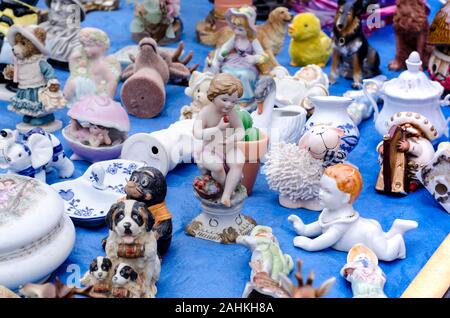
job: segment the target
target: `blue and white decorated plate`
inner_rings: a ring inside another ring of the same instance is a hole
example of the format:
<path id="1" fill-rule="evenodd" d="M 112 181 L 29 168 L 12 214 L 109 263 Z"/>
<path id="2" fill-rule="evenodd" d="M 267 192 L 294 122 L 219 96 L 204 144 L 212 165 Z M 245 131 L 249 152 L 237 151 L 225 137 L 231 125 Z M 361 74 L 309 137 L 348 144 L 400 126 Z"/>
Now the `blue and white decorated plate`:
<path id="1" fill-rule="evenodd" d="M 92 164 L 82 176 L 76 179 L 53 184 L 52 186 L 64 201 L 64 205 L 65 211 L 77 225 L 88 226 L 98 226 L 104 224 L 104 219 L 113 203 L 125 196 L 124 186 L 134 170 L 145 165 L 142 163 L 121 159 L 112 160 L 99 162 Z"/>

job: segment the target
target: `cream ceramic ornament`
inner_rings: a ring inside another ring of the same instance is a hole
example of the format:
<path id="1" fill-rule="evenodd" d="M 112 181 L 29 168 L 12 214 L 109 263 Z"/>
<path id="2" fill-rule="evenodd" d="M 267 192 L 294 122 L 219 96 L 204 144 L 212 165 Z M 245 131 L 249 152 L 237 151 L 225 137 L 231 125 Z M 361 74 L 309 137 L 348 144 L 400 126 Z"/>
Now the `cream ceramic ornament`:
<path id="1" fill-rule="evenodd" d="M 305 225 L 298 216 L 292 215 L 287 219 L 293 224 L 295 230 L 298 235 L 293 242 L 295 246 L 308 251 L 318 251 L 331 247 L 340 251 L 349 251 L 356 243 L 362 243 L 371 249 L 380 260 L 387 261 L 406 258 L 406 247 L 403 235 L 407 232 L 418 227 L 417 221 L 396 219 L 388 232 L 384 232 L 379 223 L 375 220 L 362 218 L 352 205 L 359 195 L 362 188 L 362 180 L 361 175 L 355 167 L 347 164 L 337 164 L 326 169 L 320 181 L 321 187 L 319 198 L 324 209 L 319 216 L 318 221 Z"/>
<path id="2" fill-rule="evenodd" d="M 75 229 L 69 217 L 65 215 L 62 200 L 51 187 L 35 179 L 18 175 L 4 174 L 0 176 L 0 284 L 14 290 L 25 284 L 32 282 L 40 282 L 44 280 L 65 261 L 74 246 L 75 238 Z"/>
<path id="3" fill-rule="evenodd" d="M 450 142 L 442 142 L 439 146 L 432 160 L 417 172 L 417 177 L 434 198 L 438 201 L 445 210 L 450 213 Z"/>
<path id="4" fill-rule="evenodd" d="M 166 129 L 164 129 L 150 133 L 138 133 L 128 138 L 125 142 L 120 157 L 126 159 L 137 161 L 156 168 L 165 175 L 179 164 L 183 162 L 188 163 L 192 163 L 192 156 L 195 150 L 201 147 L 201 143 L 193 137 L 193 119 L 177 121 Z"/>
<path id="5" fill-rule="evenodd" d="M 380 86 L 376 83 L 370 80 L 366 80 L 363 87 L 367 97 L 370 101 L 375 111 L 375 128 L 383 136 L 388 133 L 389 125 L 389 120 L 391 116 L 398 112 L 416 112 L 428 118 L 435 127 L 439 133 L 438 137 L 443 134 L 448 136 L 448 129 L 447 125 L 448 121 L 444 116 L 440 107 L 442 103 L 447 103 L 450 99 L 450 95 L 446 96 L 443 102 L 441 98 L 444 89 L 439 83 L 431 80 L 421 71 L 422 63 L 420 56 L 417 52 L 412 52 L 406 62 L 407 70 L 401 73 L 399 77 L 386 82 Z M 378 85 L 378 92 L 384 103 L 382 110 L 380 112 L 376 101 L 368 91 L 367 88 L 370 83 Z"/>

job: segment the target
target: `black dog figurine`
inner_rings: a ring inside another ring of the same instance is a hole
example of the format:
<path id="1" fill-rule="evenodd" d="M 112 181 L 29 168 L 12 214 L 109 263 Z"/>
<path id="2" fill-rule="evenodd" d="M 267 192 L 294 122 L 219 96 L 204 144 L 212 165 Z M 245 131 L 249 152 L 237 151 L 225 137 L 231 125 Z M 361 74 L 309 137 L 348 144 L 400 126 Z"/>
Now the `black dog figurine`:
<path id="1" fill-rule="evenodd" d="M 352 87 L 356 89 L 362 88 L 362 79 L 371 78 L 382 73 L 379 68 L 380 63 L 380 59 L 376 50 L 370 46 L 363 32 L 361 20 L 361 16 L 367 11 L 369 5 L 379 2 L 375 0 L 338 0 L 338 7 L 334 22 L 333 35 L 333 54 L 330 78 L 330 83 L 334 84 L 340 76 L 353 80 Z"/>
<path id="2" fill-rule="evenodd" d="M 145 203 L 147 207 L 154 217 L 155 221 L 154 229 L 157 235 L 157 244 L 158 254 L 161 256 L 166 253 L 171 243 L 172 235 L 172 216 L 166 207 L 165 200 L 167 189 L 165 177 L 158 169 L 151 167 L 144 167 L 134 170 L 125 188 L 127 199 L 133 199 Z"/>

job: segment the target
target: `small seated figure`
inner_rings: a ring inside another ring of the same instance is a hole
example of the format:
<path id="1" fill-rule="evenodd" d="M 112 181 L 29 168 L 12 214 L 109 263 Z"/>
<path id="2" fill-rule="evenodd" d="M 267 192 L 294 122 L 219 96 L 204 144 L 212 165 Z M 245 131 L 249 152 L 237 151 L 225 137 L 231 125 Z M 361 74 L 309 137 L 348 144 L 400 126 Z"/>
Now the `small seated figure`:
<path id="1" fill-rule="evenodd" d="M 55 79 L 50 79 L 48 82 L 46 87 L 42 89 L 38 92 L 39 98 L 44 106 L 47 105 L 50 110 L 53 107 L 57 109 L 62 108 L 66 106 L 67 102 L 63 94 L 60 89 L 59 81 Z"/>
<path id="2" fill-rule="evenodd" d="M 89 269 L 85 274 L 81 280 L 81 283 L 85 286 L 93 286 L 91 290 L 92 293 L 97 294 L 108 295 L 111 290 L 111 281 L 113 269 L 111 260 L 108 257 L 99 256 L 92 260 Z"/>
<path id="3" fill-rule="evenodd" d="M 241 181 L 243 168 L 245 161 L 244 155 L 237 145 L 237 142 L 242 141 L 245 136 L 244 126 L 235 108 L 236 104 L 243 93 L 243 87 L 240 80 L 228 73 L 221 73 L 214 76 L 209 88 L 207 96 L 210 103 L 200 111 L 194 123 L 194 137 L 203 141 L 203 145 L 202 150 L 197 159 L 197 164 L 201 170 L 203 175 L 211 174 L 212 178 L 222 185 L 223 191 L 221 199 L 221 203 L 227 207 L 231 207 L 231 197 L 234 191 Z M 229 169 L 227 173 L 224 167 L 225 162 Z"/>
<path id="4" fill-rule="evenodd" d="M 183 106 L 180 111 L 180 116 L 179 120 L 190 119 L 195 119 L 201 109 L 209 103 L 207 96 L 207 92 L 214 74 L 209 72 L 203 72 L 194 71 L 191 76 L 189 82 L 189 86 L 185 90 L 186 95 L 192 98 L 192 102 L 188 105 Z"/>
<path id="5" fill-rule="evenodd" d="M 82 97 L 88 95 L 100 95 L 105 94 L 114 99 L 121 72 L 120 64 L 113 56 L 105 56 L 110 44 L 108 36 L 104 31 L 96 28 L 88 27 L 81 29 L 79 36 L 80 46 L 73 50 L 69 58 L 69 68 L 71 74 L 64 88 L 64 96 L 68 99 L 70 104 L 72 104 Z"/>
<path id="6" fill-rule="evenodd" d="M 305 225 L 299 217 L 294 215 L 289 216 L 288 220 L 292 223 L 296 232 L 299 236 L 294 239 L 294 245 L 308 251 L 318 251 L 331 247 L 340 251 L 348 251 L 357 243 L 362 243 L 372 250 L 381 261 L 392 261 L 396 259 L 404 259 L 406 255 L 406 248 L 403 236 L 407 231 L 417 228 L 417 221 L 396 219 L 388 232 L 384 232 L 377 220 L 362 218 L 352 205 L 359 195 L 362 188 L 362 178 L 360 173 L 355 167 L 348 164 L 337 164 L 326 169 L 320 181 L 321 187 L 319 198 L 324 208 L 319 217 L 318 221 Z"/>
<path id="7" fill-rule="evenodd" d="M 140 281 L 139 277 L 139 273 L 130 265 L 126 263 L 118 263 L 114 269 L 114 273 L 112 277 L 112 281 L 111 298 L 140 298 L 143 296 L 141 279 Z"/>
<path id="8" fill-rule="evenodd" d="M 387 298 L 383 290 L 386 281 L 386 277 L 384 273 L 378 265 L 378 259 L 374 252 L 364 245 L 362 244 L 357 244 L 352 247 L 347 256 L 347 262 L 341 270 L 341 276 L 351 283 L 354 298 Z"/>
<path id="9" fill-rule="evenodd" d="M 109 131 L 107 128 L 97 125 L 91 124 L 87 124 L 87 126 L 83 126 L 76 120 L 72 119 L 67 132 L 73 137 L 82 143 L 91 146 L 95 147 L 99 147 L 103 145 L 110 145 L 113 143 L 109 135 Z"/>
<path id="10" fill-rule="evenodd" d="M 394 194 L 405 194 L 415 191 L 420 185 L 416 175 L 419 170 L 433 159 L 435 151 L 431 141 L 437 138 L 438 132 L 432 124 L 426 117 L 418 113 L 410 112 L 398 112 L 391 117 L 388 122 L 389 128 L 389 134 L 383 137 L 383 141 L 378 144 L 377 151 L 380 155 L 379 160 L 381 167 L 376 186 L 376 190 L 387 193 Z M 388 176 L 390 180 L 384 180 Z"/>

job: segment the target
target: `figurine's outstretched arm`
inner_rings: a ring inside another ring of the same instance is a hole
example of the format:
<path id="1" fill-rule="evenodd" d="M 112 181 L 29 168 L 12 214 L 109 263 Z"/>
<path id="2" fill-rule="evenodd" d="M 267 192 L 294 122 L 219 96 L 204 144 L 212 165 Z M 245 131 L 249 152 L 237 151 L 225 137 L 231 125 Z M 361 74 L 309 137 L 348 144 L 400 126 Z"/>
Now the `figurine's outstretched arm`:
<path id="1" fill-rule="evenodd" d="M 330 228 L 328 231 L 313 239 L 303 236 L 299 236 L 295 238 L 293 242 L 295 246 L 303 249 L 307 251 L 317 251 L 325 249 L 334 245 L 341 237 L 343 233 L 342 231 L 336 228 Z"/>
<path id="2" fill-rule="evenodd" d="M 291 222 L 297 234 L 301 236 L 312 237 L 316 237 L 322 234 L 322 229 L 317 221 L 306 225 L 303 222 L 299 217 L 295 215 L 292 215 L 288 217 L 288 221 Z"/>

